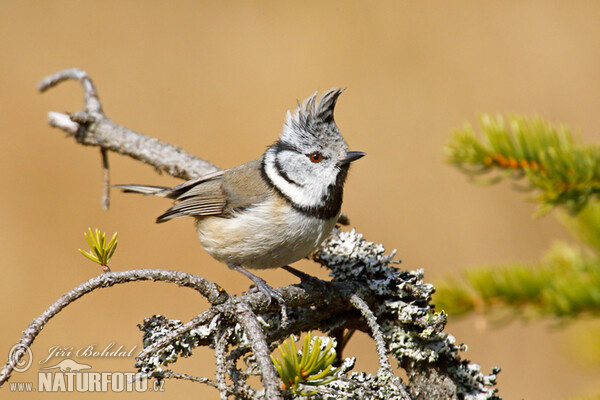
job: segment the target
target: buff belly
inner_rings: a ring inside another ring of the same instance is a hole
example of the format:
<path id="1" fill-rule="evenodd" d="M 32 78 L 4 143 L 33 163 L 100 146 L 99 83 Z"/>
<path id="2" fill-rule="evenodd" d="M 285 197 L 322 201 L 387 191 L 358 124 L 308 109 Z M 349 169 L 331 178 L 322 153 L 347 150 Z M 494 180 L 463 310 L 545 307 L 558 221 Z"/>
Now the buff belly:
<path id="1" fill-rule="evenodd" d="M 210 217 L 198 218 L 197 223 L 197 229 L 202 246 L 214 258 L 227 264 L 239 265 L 248 268 L 258 269 L 275 268 L 290 264 L 305 257 L 315 250 L 329 234 L 335 225 L 337 217 L 325 220 L 307 216 L 294 209 L 283 200 L 279 198 L 274 198 L 243 211 L 230 218 Z"/>

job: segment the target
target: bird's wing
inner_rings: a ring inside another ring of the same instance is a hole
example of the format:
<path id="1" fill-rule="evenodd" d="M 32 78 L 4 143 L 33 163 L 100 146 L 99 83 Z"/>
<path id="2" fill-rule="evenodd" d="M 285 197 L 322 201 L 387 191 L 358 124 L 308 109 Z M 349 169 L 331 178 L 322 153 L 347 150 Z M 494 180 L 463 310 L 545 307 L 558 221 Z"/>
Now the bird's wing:
<path id="1" fill-rule="evenodd" d="M 187 185 L 184 189 L 180 188 L 173 192 L 174 196 L 168 196 L 176 199 L 178 203 L 174 205 L 157 218 L 156 223 L 166 222 L 171 219 L 186 216 L 200 216 L 219 215 L 223 214 L 227 204 L 226 198 L 221 188 L 222 182 L 222 175 L 212 179 L 197 181 L 191 184 L 186 181 L 183 185 Z M 180 194 L 176 197 L 175 198 L 175 194 Z"/>
<path id="2" fill-rule="evenodd" d="M 184 194 L 203 183 L 212 181 L 221 177 L 227 170 L 220 170 L 213 173 L 201 176 L 197 178 L 192 179 L 182 183 L 174 187 L 169 190 L 169 194 L 165 197 L 176 199 L 180 199 Z"/>
<path id="3" fill-rule="evenodd" d="M 227 200 L 227 212 L 229 213 L 242 210 L 263 202 L 269 199 L 274 193 L 270 186 L 269 187 L 261 175 L 261 171 L 262 157 L 234 168 L 227 170 L 223 177 L 222 189 L 226 196 Z"/>
<path id="4" fill-rule="evenodd" d="M 130 184 L 124 185 L 113 185 L 112 187 L 121 189 L 126 193 L 139 193 L 143 194 L 169 198 L 173 199 L 177 199 L 192 188 L 202 183 L 210 181 L 223 175 L 225 171 L 221 170 L 219 171 L 186 181 L 174 187 L 157 186 L 149 185 Z"/>
<path id="5" fill-rule="evenodd" d="M 185 182 L 173 188 L 167 197 L 173 198 L 179 202 L 173 206 L 156 219 L 158 223 L 167 221 L 174 218 L 186 216 L 200 217 L 205 216 L 229 216 L 232 212 L 242 210 L 267 199 L 271 190 L 266 184 L 260 175 L 261 158 L 234 168 L 226 170 L 209 178 L 203 177 Z"/>

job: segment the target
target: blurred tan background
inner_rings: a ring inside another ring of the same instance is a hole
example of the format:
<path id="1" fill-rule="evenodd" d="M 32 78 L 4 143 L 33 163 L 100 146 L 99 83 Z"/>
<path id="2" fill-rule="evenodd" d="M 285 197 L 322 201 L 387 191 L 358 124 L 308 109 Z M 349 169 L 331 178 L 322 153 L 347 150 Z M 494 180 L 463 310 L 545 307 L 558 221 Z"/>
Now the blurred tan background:
<path id="1" fill-rule="evenodd" d="M 534 207 L 506 184 L 484 189 L 474 186 L 443 161 L 442 148 L 452 129 L 484 112 L 537 113 L 552 121 L 570 123 L 586 141 L 598 141 L 600 98 L 600 4 L 595 2 L 360 2 L 348 1 L 258 2 L 0 1 L 0 228 L 1 304 L 0 352 L 2 360 L 31 320 L 65 292 L 100 272 L 76 251 L 86 246 L 82 234 L 89 226 L 119 233 L 120 244 L 112 263 L 113 270 L 160 266 L 199 274 L 238 294 L 247 289 L 250 282 L 210 258 L 200 247 L 189 219 L 156 226 L 153 219 L 170 205 L 166 200 L 113 193 L 111 211 L 103 212 L 100 205 L 102 175 L 98 149 L 81 147 L 45 123 L 48 110 L 73 112 L 82 108 L 82 91 L 77 83 L 67 83 L 40 96 L 35 85 L 46 75 L 71 66 L 86 69 L 96 83 L 106 114 L 119 124 L 180 146 L 225 168 L 258 157 L 278 136 L 285 111 L 316 90 L 347 87 L 338 104 L 335 118 L 351 148 L 369 153 L 353 166 L 346 189 L 344 210 L 366 238 L 397 249 L 403 268 L 426 268 L 426 278 L 431 281 L 477 264 L 536 260 L 564 232 L 551 216 L 533 221 Z M 465 357 L 481 364 L 486 374 L 495 364 L 504 368 L 499 377 L 500 394 L 507 399 L 557 399 L 600 391 L 600 369 L 571 356 L 573 326 L 555 329 L 546 321 L 483 330 L 477 318 L 449 322 L 448 331 L 470 346 Z M 12 381 L 37 380 L 37 363 L 52 346 L 78 347 L 94 344 L 103 349 L 112 341 L 129 349 L 142 341 L 136 324 L 155 313 L 186 321 L 207 307 L 195 292 L 163 284 L 139 283 L 98 291 L 73 304 L 51 321 L 34 344 L 34 367 L 27 373 L 14 375 Z M 113 183 L 176 184 L 174 179 L 156 175 L 151 168 L 121 156 L 110 155 Z M 358 369 L 374 372 L 378 366 L 373 343 L 364 336 L 355 337 L 346 354 L 359 357 Z M 197 375 L 211 374 L 215 363 L 211 351 L 199 351 L 194 357 L 177 364 L 174 369 Z M 195 395 L 217 399 L 217 392 L 192 383 L 168 381 L 164 397 Z M 132 371 L 132 359 L 75 359 L 101 371 Z M 260 274 L 274 286 L 292 284 L 297 280 L 285 271 L 265 271 Z M 324 278 L 326 271 L 305 261 L 300 268 Z M 111 393 L 112 398 L 124 398 L 125 393 Z M 0 397 L 9 397 L 6 387 Z"/>

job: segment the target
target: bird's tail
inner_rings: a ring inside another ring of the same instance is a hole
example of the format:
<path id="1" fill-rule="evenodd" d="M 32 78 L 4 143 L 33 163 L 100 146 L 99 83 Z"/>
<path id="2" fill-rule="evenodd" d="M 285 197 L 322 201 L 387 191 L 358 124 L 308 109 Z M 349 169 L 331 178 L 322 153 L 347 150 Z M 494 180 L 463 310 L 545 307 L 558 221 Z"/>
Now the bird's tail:
<path id="1" fill-rule="evenodd" d="M 172 193 L 170 187 L 155 186 L 149 185 L 143 185 L 131 184 L 129 185 L 113 185 L 113 187 L 121 189 L 126 193 L 140 193 L 146 195 L 151 195 L 163 197 L 168 197 Z"/>

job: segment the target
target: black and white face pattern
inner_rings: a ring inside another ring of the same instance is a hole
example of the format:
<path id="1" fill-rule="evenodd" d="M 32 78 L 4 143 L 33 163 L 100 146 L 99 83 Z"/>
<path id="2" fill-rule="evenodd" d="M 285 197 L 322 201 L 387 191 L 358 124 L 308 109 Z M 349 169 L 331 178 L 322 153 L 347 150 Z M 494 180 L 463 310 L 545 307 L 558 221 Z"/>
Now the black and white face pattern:
<path id="1" fill-rule="evenodd" d="M 262 170 L 263 178 L 296 209 L 304 213 L 318 218 L 327 219 L 335 217 L 339 212 L 342 204 L 343 186 L 350 165 L 345 161 L 348 149 L 333 119 L 333 109 L 341 90 L 331 90 L 323 95 L 319 103 L 315 103 L 316 93 L 299 106 L 293 115 L 288 112 L 280 140 L 270 147 L 263 156 Z"/>

